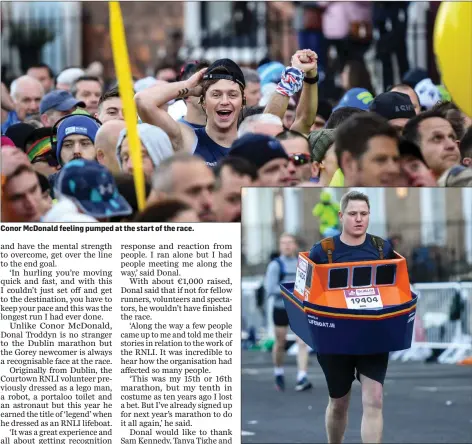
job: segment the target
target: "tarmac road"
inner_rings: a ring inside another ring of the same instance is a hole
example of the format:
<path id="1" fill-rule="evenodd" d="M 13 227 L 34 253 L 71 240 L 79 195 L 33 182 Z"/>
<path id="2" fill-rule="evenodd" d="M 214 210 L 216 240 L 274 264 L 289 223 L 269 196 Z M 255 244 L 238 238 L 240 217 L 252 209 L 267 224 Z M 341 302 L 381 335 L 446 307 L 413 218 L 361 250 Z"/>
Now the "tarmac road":
<path id="1" fill-rule="evenodd" d="M 390 363 L 384 388 L 384 443 L 472 443 L 472 366 L 461 366 L 445 364 L 426 364 L 418 362 L 403 363 L 395 361 Z M 286 365 L 286 390 L 282 394 L 274 389 L 272 363 L 268 352 L 242 350 L 242 442 L 275 444 L 290 443 L 327 443 L 324 426 L 324 416 L 328 398 L 326 383 L 315 356 L 310 357 L 309 379 L 315 385 L 311 391 L 300 393 L 294 391 L 296 373 L 295 358 L 289 355 Z M 359 381 L 354 381 L 348 424 L 344 443 L 361 443 L 360 428 L 362 410 Z"/>

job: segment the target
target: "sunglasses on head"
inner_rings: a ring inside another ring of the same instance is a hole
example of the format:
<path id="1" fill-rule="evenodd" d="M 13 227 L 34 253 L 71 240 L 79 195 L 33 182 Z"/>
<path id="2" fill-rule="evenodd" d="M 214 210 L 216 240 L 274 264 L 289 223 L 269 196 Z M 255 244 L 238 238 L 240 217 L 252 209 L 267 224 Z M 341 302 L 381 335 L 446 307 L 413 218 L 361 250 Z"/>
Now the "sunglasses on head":
<path id="1" fill-rule="evenodd" d="M 56 158 L 53 154 L 49 153 L 50 154 L 47 154 L 35 157 L 31 162 L 32 164 L 40 162 L 46 162 L 49 166 L 54 167 L 58 166 L 58 162 Z"/>
<path id="2" fill-rule="evenodd" d="M 290 161 L 296 166 L 300 166 L 304 165 L 309 164 L 311 160 L 310 155 L 301 153 L 299 154 L 290 154 L 289 157 Z"/>

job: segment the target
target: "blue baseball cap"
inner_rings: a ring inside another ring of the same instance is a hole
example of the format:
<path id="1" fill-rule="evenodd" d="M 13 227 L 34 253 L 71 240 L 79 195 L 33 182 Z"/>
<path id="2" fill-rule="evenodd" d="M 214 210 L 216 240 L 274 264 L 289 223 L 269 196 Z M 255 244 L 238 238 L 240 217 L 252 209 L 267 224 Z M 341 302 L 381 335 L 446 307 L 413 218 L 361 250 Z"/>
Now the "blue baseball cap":
<path id="1" fill-rule="evenodd" d="M 56 156 L 58 161 L 62 162 L 60 157 L 63 143 L 65 138 L 70 135 L 77 134 L 87 136 L 94 144 L 96 134 L 100 126 L 100 124 L 94 119 L 89 116 L 80 114 L 67 116 L 61 123 L 60 121 L 57 131 L 57 139 Z"/>
<path id="2" fill-rule="evenodd" d="M 74 202 L 78 208 L 88 215 L 97 218 L 104 218 L 116 216 L 124 216 L 132 213 L 132 208 L 123 196 L 119 193 L 114 179 L 111 173 L 108 169 L 97 162 L 83 159 L 78 159 L 68 162 L 59 173 L 55 187 L 55 192 L 57 197 L 65 196 Z"/>
<path id="3" fill-rule="evenodd" d="M 72 94 L 67 91 L 61 90 L 53 90 L 47 94 L 43 97 L 40 103 L 40 115 L 50 110 L 67 111 L 77 106 L 85 108 L 86 104 L 82 101 L 75 99 Z"/>
<path id="4" fill-rule="evenodd" d="M 276 61 L 272 61 L 260 66 L 257 70 L 260 77 L 261 81 L 260 83 L 261 87 L 268 83 L 277 83 L 280 81 L 283 74 L 285 70 L 285 66 L 281 63 Z"/>
<path id="5" fill-rule="evenodd" d="M 362 110 L 367 111 L 374 98 L 368 90 L 364 88 L 353 88 L 346 92 L 338 104 L 333 110 L 334 111 L 340 108 L 345 107 L 350 107 L 357 108 Z"/>

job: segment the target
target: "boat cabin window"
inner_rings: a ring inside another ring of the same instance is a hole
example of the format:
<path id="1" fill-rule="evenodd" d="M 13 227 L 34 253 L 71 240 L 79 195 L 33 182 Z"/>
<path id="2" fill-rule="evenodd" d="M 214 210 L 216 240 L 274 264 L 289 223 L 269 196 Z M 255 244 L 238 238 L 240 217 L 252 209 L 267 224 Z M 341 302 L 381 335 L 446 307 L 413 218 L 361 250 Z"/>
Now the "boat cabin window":
<path id="1" fill-rule="evenodd" d="M 348 282 L 349 268 L 335 268 L 329 270 L 328 289 L 333 289 L 348 288 Z"/>
<path id="2" fill-rule="evenodd" d="M 376 273 L 376 280 L 375 285 L 391 285 L 395 283 L 396 275 L 396 264 L 386 264 L 377 266 Z"/>
<path id="3" fill-rule="evenodd" d="M 372 266 L 362 266 L 360 267 L 353 267 L 352 287 L 364 287 L 371 286 L 372 282 Z"/>

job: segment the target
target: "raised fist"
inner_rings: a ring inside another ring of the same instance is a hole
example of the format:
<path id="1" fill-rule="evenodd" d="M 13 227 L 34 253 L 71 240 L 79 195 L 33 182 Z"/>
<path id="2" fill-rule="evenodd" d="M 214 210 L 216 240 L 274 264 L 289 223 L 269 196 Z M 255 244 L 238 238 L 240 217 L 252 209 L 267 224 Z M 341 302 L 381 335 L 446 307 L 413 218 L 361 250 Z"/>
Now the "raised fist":
<path id="1" fill-rule="evenodd" d="M 292 66 L 297 68 L 301 70 L 306 74 L 310 74 L 311 75 L 316 76 L 317 70 L 317 62 L 318 56 L 314 51 L 310 50 L 298 50 L 293 56 L 291 62 Z"/>

